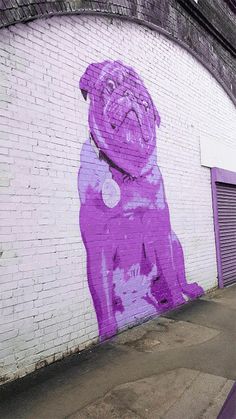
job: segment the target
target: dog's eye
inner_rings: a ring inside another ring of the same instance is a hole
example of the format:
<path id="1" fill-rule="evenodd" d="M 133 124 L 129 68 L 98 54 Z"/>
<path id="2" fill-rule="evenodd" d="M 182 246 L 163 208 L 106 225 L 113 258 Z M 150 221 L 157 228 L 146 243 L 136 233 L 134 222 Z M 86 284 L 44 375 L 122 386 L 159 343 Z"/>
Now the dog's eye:
<path id="1" fill-rule="evenodd" d="M 116 86 L 114 81 L 110 79 L 108 80 L 107 81 L 107 88 L 109 92 L 113 92 L 115 90 Z"/>
<path id="2" fill-rule="evenodd" d="M 149 109 L 149 104 L 146 100 L 142 100 L 142 104 L 144 107 L 147 112 Z"/>

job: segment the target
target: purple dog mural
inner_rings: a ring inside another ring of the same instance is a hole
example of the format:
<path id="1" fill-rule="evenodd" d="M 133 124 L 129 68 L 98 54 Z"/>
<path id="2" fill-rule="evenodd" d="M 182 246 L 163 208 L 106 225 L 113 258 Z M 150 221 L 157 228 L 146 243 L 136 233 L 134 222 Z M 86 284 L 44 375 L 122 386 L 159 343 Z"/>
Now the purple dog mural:
<path id="1" fill-rule="evenodd" d="M 80 81 L 80 88 L 84 98 L 90 98 L 89 119 L 90 138 L 83 146 L 81 153 L 81 165 L 78 177 L 78 186 L 81 203 L 80 216 L 80 228 L 87 255 L 87 274 L 89 287 L 93 300 L 98 322 L 100 339 L 103 340 L 115 334 L 119 329 L 140 319 L 168 310 L 185 302 L 184 295 L 189 298 L 194 298 L 203 294 L 203 289 L 196 283 L 188 284 L 186 280 L 183 251 L 180 242 L 171 228 L 169 210 L 165 195 L 163 181 L 156 159 L 156 129 L 160 124 L 160 116 L 143 82 L 133 68 L 127 66 L 118 61 L 105 61 L 89 65 Z"/>

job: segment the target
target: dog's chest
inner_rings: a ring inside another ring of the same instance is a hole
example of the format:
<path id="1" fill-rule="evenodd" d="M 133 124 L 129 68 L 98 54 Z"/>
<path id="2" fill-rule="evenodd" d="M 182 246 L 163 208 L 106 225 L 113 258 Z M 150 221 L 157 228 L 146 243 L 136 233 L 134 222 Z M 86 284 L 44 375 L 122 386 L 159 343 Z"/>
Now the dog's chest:
<path id="1" fill-rule="evenodd" d="M 127 178 L 119 173 L 114 174 L 107 163 L 99 159 L 89 141 L 87 141 L 83 147 L 81 155 L 81 166 L 78 179 L 80 196 L 82 204 L 88 203 L 93 206 L 101 209 L 107 212 L 112 216 L 122 210 L 123 215 L 132 213 L 141 208 L 152 209 L 157 208 L 157 202 L 162 205 L 164 204 L 164 197 L 161 190 L 155 185 L 145 180 L 138 179 L 134 180 Z"/>

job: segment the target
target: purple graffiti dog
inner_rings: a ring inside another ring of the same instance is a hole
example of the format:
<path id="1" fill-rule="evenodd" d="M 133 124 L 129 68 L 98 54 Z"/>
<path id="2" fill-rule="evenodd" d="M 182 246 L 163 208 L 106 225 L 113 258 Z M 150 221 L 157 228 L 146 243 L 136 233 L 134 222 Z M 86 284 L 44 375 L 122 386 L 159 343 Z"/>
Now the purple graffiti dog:
<path id="1" fill-rule="evenodd" d="M 169 210 L 165 195 L 162 176 L 156 162 L 156 129 L 160 124 L 160 118 L 156 108 L 143 82 L 133 68 L 127 66 L 118 61 L 106 61 L 89 65 L 80 81 L 80 88 L 84 97 L 90 99 L 89 114 L 90 139 L 83 145 L 81 153 L 81 165 L 78 178 L 78 186 L 81 203 L 80 216 L 80 228 L 87 255 L 87 274 L 89 287 L 96 312 L 101 340 L 108 338 L 127 325 L 146 317 L 162 312 L 182 304 L 186 301 L 184 297 L 193 298 L 203 294 L 203 289 L 196 283 L 188 284 L 186 280 L 182 246 L 171 228 Z"/>

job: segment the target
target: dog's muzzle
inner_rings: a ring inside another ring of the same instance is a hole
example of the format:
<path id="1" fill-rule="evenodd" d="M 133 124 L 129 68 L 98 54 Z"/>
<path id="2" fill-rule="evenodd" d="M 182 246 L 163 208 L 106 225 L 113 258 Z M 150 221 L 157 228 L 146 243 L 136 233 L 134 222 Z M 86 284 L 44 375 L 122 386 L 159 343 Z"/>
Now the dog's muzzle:
<path id="1" fill-rule="evenodd" d="M 119 98 L 114 102 L 107 106 L 104 113 L 109 122 L 114 134 L 117 134 L 125 123 L 128 131 L 130 125 L 130 129 L 132 130 L 140 131 L 140 135 L 145 143 L 149 142 L 153 136 L 153 128 L 150 124 L 148 117 L 147 112 L 140 103 L 139 104 L 134 95 L 128 95 L 130 96 L 125 95 Z"/>

